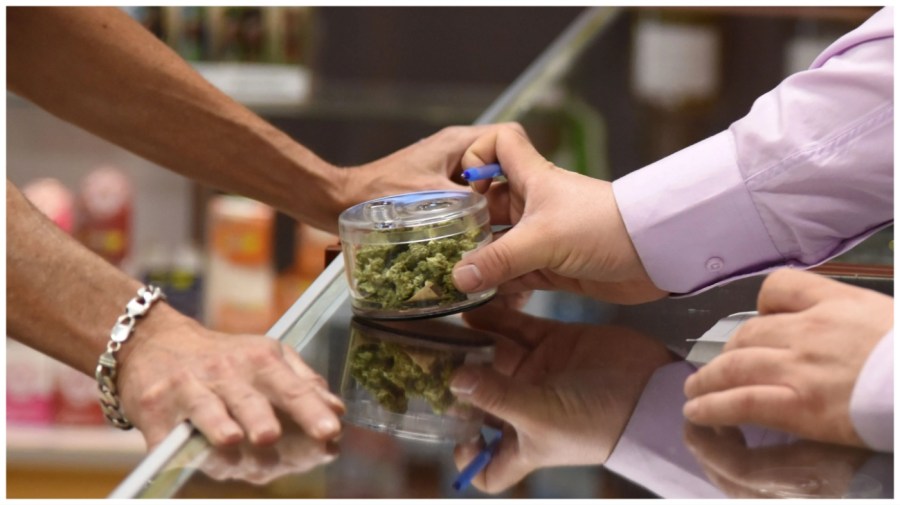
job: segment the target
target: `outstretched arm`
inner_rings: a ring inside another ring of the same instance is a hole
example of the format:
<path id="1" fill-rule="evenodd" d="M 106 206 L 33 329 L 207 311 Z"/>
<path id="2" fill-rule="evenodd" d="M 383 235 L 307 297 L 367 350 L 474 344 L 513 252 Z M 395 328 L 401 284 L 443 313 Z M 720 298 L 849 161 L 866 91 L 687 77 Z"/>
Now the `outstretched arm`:
<path id="1" fill-rule="evenodd" d="M 319 227 L 329 227 L 332 216 L 339 211 L 340 170 L 332 166 L 209 84 L 173 51 L 118 8 L 8 8 L 8 89 L 30 100 L 54 114 L 154 162 L 216 188 L 245 194 L 302 216 Z M 303 199 L 296 199 L 299 179 L 321 190 L 306 192 Z"/>
<path id="2" fill-rule="evenodd" d="M 391 155 L 359 167 L 341 169 L 330 164 L 209 84 L 174 52 L 118 8 L 40 8 L 24 7 L 7 9 L 8 89 L 30 100 L 55 115 L 154 162 L 210 186 L 258 199 L 320 229 L 337 232 L 337 215 L 347 207 L 367 199 L 419 190 L 460 188 L 448 178 L 458 167 L 463 152 L 477 138 L 495 126 L 450 127 Z"/>

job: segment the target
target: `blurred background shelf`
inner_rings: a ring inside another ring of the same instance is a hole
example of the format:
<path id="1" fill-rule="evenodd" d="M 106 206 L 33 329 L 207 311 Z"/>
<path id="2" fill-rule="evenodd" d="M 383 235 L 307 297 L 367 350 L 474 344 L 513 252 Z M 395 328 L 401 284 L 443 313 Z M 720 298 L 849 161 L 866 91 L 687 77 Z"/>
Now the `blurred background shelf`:
<path id="1" fill-rule="evenodd" d="M 146 446 L 143 438 L 137 430 L 124 431 L 104 426 L 29 426 L 7 425 L 7 465 L 20 467 L 76 468 L 102 470 L 118 470 L 135 466 L 146 454 Z"/>
<path id="2" fill-rule="evenodd" d="M 146 454 L 143 437 L 135 429 L 127 432 L 104 426 L 67 427 L 61 426 L 29 427 L 8 424 L 6 430 L 7 449 L 6 454 L 6 496 L 12 498 L 104 498 L 133 470 Z"/>

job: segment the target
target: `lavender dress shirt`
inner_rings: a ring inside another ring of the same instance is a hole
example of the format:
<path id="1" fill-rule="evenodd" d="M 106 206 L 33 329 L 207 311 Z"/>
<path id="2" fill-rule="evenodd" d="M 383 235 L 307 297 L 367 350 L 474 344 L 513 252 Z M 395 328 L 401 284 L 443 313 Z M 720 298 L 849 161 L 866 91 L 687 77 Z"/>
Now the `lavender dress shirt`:
<path id="1" fill-rule="evenodd" d="M 746 276 L 763 274 L 782 267 L 806 268 L 817 265 L 847 250 L 893 222 L 893 8 L 883 8 L 855 30 L 838 39 L 816 58 L 809 69 L 792 75 L 756 101 L 748 114 L 720 133 L 613 182 L 613 189 L 621 214 L 643 264 L 657 286 L 674 294 L 693 294 Z M 870 355 L 855 384 L 851 402 L 851 418 L 860 437 L 875 450 L 893 451 L 893 331 L 885 335 Z"/>

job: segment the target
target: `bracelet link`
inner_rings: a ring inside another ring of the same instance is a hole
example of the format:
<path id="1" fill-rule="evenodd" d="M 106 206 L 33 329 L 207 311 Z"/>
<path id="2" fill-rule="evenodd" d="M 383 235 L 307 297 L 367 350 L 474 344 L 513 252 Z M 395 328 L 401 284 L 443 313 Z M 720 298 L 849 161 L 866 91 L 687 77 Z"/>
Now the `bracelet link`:
<path id="1" fill-rule="evenodd" d="M 133 424 L 124 415 L 117 387 L 118 362 L 115 357 L 115 353 L 119 351 L 123 343 L 131 336 L 138 318 L 143 317 L 150 309 L 155 302 L 166 297 L 159 288 L 152 285 L 140 288 L 137 292 L 137 296 L 126 304 L 125 313 L 118 318 L 110 333 L 110 340 L 107 344 L 107 349 L 99 358 L 95 373 L 100 395 L 99 401 L 105 417 L 116 428 L 127 430 L 133 428 Z"/>
<path id="2" fill-rule="evenodd" d="M 135 320 L 130 316 L 121 316 L 111 331 L 110 338 L 112 341 L 120 343 L 125 341 L 130 336 L 135 324 Z M 127 324 L 122 320 L 128 319 Z"/>
<path id="3" fill-rule="evenodd" d="M 126 309 L 126 314 L 132 318 L 143 316 L 149 309 L 150 305 L 145 296 L 140 298 L 134 298 L 127 304 Z"/>

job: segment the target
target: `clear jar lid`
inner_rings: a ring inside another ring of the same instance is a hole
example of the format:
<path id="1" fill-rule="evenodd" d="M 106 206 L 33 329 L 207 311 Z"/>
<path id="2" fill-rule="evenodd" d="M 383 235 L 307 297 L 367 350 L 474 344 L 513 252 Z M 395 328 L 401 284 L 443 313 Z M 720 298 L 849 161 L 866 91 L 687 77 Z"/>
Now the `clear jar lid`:
<path id="1" fill-rule="evenodd" d="M 341 236 L 355 242 L 354 237 L 375 232 L 390 232 L 376 235 L 384 238 L 384 242 L 394 243 L 422 239 L 415 234 L 425 228 L 431 230 L 427 237 L 432 239 L 461 233 L 457 226 L 450 226 L 445 230 L 441 229 L 443 224 L 465 222 L 480 226 L 488 221 L 487 201 L 484 196 L 476 192 L 462 191 L 425 191 L 391 196 L 364 202 L 345 210 L 339 217 Z M 403 232 L 413 232 L 412 236 L 404 237 Z M 372 243 L 371 238 L 365 242 Z"/>

